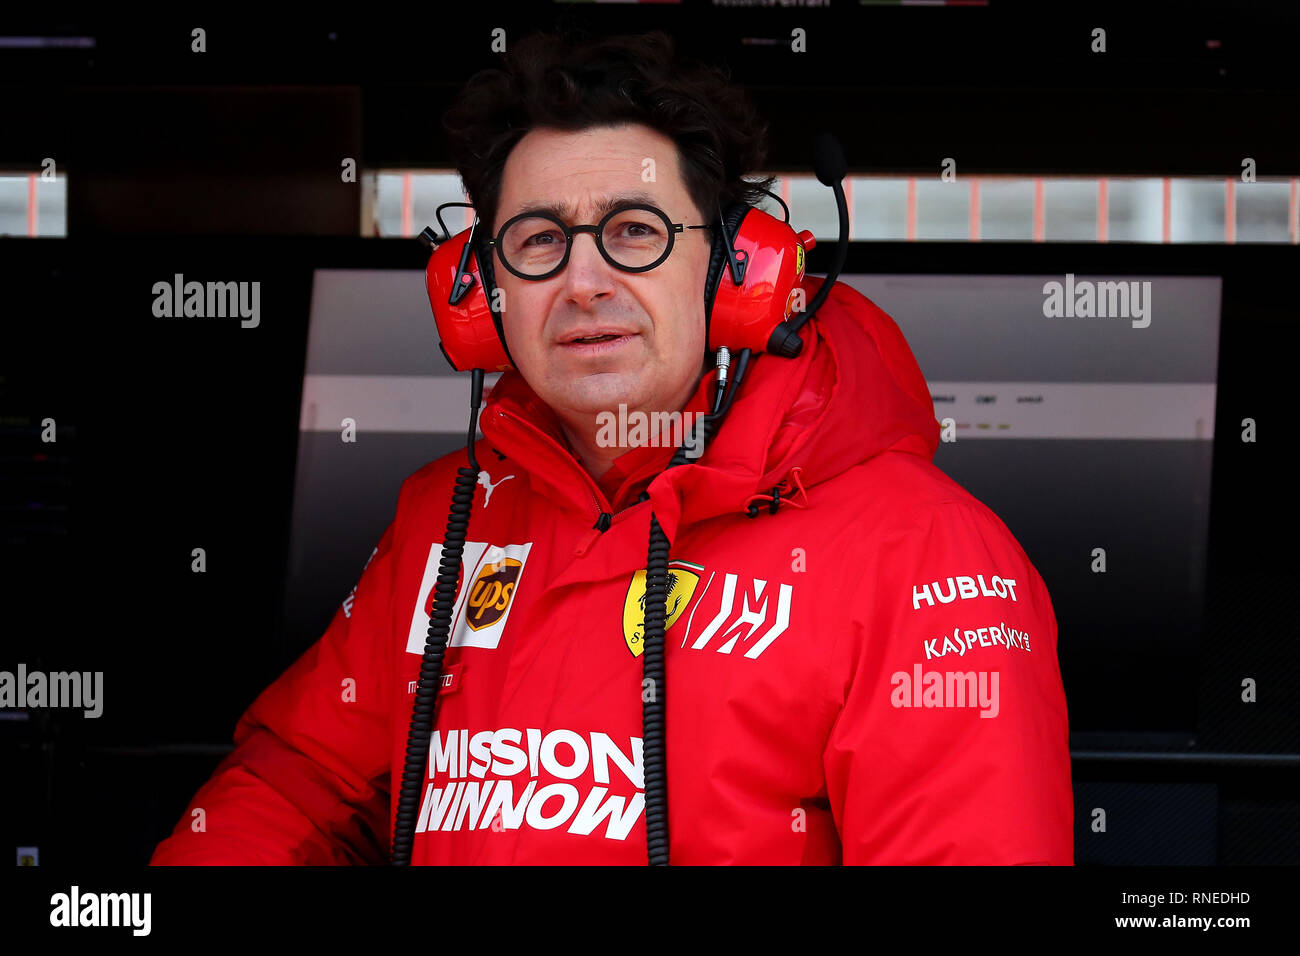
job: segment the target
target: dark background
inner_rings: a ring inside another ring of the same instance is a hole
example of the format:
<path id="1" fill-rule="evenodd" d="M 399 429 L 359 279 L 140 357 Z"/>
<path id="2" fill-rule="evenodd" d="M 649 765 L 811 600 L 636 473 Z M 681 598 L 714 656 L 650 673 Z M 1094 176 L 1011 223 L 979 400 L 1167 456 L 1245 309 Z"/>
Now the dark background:
<path id="1" fill-rule="evenodd" d="M 838 132 L 853 173 L 923 171 L 954 155 L 965 173 L 1233 176 L 1252 155 L 1262 176 L 1300 173 L 1295 46 L 1300 16 L 1290 4 L 1194 3 L 1154 8 L 995 3 L 986 8 L 796 7 L 473 5 L 447 7 L 445 16 L 373 9 L 362 23 L 307 11 L 285 24 L 217 12 L 135 20 L 1 17 L 0 34 L 95 37 L 95 47 L 0 51 L 0 168 L 34 170 L 50 155 L 68 177 L 68 238 L 0 239 L 0 636 L 0 669 L 105 670 L 105 717 L 35 709 L 29 721 L 0 721 L 0 847 L 39 844 L 42 864 L 143 864 L 224 752 L 238 714 L 300 652 L 279 629 L 312 268 L 333 266 L 422 267 L 426 253 L 412 240 L 359 239 L 360 185 L 339 182 L 340 159 L 355 156 L 360 168 L 449 165 L 437 118 L 469 74 L 497 62 L 488 45 L 495 26 L 516 39 L 563 16 L 606 32 L 669 28 L 684 53 L 728 64 L 773 125 L 771 168 L 808 171 L 807 136 L 822 125 Z M 1297 350 L 1296 247 L 978 243 L 855 243 L 851 271 L 1065 272 L 1064 262 L 1225 276 L 1213 489 L 1207 639 L 1170 667 L 1171 680 L 1198 682 L 1195 739 L 1161 742 L 1135 725 L 1130 740 L 1073 738 L 1078 863 L 1300 863 L 1300 736 L 1294 615 L 1295 530 L 1289 424 Z M 234 321 L 219 330 L 150 321 L 148 287 L 174 273 L 263 280 L 257 348 Z M 1089 700 L 1085 675 L 1065 673 L 1068 698 Z M 1259 703 L 1238 702 L 1241 676 L 1259 680 Z M 208 549 L 207 574 L 189 572 L 195 542 Z M 1107 54 L 1088 52 L 1092 27 L 1107 28 Z M 789 53 L 789 31 L 807 29 L 808 54 Z M 1157 711 L 1169 688 L 1133 686 Z M 58 420 L 58 445 L 39 443 L 40 422 Z M 1091 807 L 1107 808 L 1108 833 L 1090 832 Z M 207 29 L 208 53 L 190 54 L 192 27 Z M 1243 417 L 1259 423 L 1256 444 L 1238 440 Z M 813 251 L 809 271 L 826 270 L 830 246 Z"/>

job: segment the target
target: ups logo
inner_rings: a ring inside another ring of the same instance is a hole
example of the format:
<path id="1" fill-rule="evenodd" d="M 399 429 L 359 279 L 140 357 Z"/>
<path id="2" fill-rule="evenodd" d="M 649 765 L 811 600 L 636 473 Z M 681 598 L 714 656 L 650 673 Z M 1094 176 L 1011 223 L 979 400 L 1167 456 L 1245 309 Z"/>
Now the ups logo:
<path id="1" fill-rule="evenodd" d="M 472 630 L 479 630 L 489 627 L 498 621 L 508 607 L 522 567 L 521 561 L 505 557 L 501 562 L 485 564 L 480 571 L 470 591 L 465 621 Z"/>

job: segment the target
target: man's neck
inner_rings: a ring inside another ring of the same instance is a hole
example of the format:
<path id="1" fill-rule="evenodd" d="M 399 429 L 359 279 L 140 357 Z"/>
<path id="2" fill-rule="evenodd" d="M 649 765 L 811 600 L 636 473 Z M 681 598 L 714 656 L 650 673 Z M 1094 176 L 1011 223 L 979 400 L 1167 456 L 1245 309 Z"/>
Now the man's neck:
<path id="1" fill-rule="evenodd" d="M 618 447 L 601 447 L 594 441 L 595 429 L 573 428 L 566 419 L 560 418 L 560 426 L 569 449 L 576 459 L 597 483 L 612 466 L 614 461 L 626 450 Z"/>
<path id="2" fill-rule="evenodd" d="M 561 428 L 570 450 L 576 459 L 595 481 L 599 482 L 613 465 L 614 461 L 630 449 L 617 445 L 605 447 L 597 441 L 601 428 L 596 415 L 579 420 L 567 419 L 561 415 L 559 419 Z M 674 411 L 682 411 L 694 395 L 705 372 L 695 380 Z M 633 410 L 629 409 L 626 414 L 649 414 L 648 410 L 639 409 Z"/>

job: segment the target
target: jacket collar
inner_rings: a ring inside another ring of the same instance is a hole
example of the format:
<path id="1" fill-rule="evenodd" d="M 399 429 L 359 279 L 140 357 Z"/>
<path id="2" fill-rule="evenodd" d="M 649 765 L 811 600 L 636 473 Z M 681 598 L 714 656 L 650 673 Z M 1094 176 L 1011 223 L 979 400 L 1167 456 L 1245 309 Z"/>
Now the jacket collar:
<path id="1" fill-rule="evenodd" d="M 505 373 L 489 395 L 480 425 L 489 444 L 511 457 L 562 507 L 589 515 L 593 523 L 602 512 L 615 514 L 635 504 L 642 490 L 648 489 L 653 510 L 671 542 L 679 527 L 725 513 L 744 513 L 749 497 L 767 492 L 797 467 L 808 490 L 889 449 L 931 458 L 938 447 L 939 432 L 929 388 L 901 332 L 886 313 L 850 285 L 836 282 L 815 319 L 801 329 L 806 346 L 796 359 L 755 355 L 734 404 L 701 457 L 664 472 L 675 449 L 649 446 L 625 452 L 599 486 L 568 449 L 556 417 L 515 370 Z M 710 409 L 714 375 L 705 375 L 686 410 Z M 810 299 L 824 280 L 810 276 L 803 285 Z"/>
<path id="2" fill-rule="evenodd" d="M 487 397 L 480 426 L 489 444 L 512 459 L 562 507 L 596 517 L 602 512 L 614 515 L 635 504 L 651 480 L 666 468 L 677 448 L 667 445 L 668 436 L 663 436 L 662 444 L 631 448 L 617 458 L 598 482 L 592 478 L 572 451 L 555 412 L 541 400 L 516 369 L 505 372 Z M 711 408 L 715 375 L 705 374 L 682 412 L 702 415 Z"/>

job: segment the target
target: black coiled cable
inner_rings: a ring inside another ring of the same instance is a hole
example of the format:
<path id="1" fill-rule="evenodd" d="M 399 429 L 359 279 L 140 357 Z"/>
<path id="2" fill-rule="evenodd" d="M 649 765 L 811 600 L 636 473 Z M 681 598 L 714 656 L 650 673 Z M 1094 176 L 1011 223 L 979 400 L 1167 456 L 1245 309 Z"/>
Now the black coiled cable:
<path id="1" fill-rule="evenodd" d="M 666 680 L 664 643 L 669 555 L 669 542 L 656 517 L 652 512 L 646 569 L 645 630 L 643 646 L 643 763 L 648 863 L 652 866 L 669 866 L 665 714 Z M 747 368 L 751 350 L 738 352 L 730 390 L 719 394 L 714 413 L 704 416 L 699 447 L 701 453 L 728 410 Z M 665 471 L 685 463 L 690 449 L 684 446 L 676 451 Z M 648 492 L 643 492 L 641 500 L 649 499 Z"/>
<path id="2" fill-rule="evenodd" d="M 395 866 L 409 866 L 438 692 L 465 539 L 480 469 L 474 453 L 478 414 L 482 396 L 484 370 L 472 370 L 472 411 L 467 439 L 467 450 L 470 466 L 458 468 L 436 582 L 434 599 L 411 720 L 395 823 L 391 863 Z"/>
<path id="3" fill-rule="evenodd" d="M 458 469 L 435 589 L 435 596 L 414 703 L 395 822 L 391 865 L 409 866 L 442 668 L 473 497 L 480 469 L 473 451 L 482 391 L 483 369 L 474 369 L 467 450 L 470 466 Z M 669 848 L 666 765 L 665 702 L 666 679 L 664 649 L 669 543 L 656 517 L 652 512 L 647 560 L 645 635 L 643 649 L 643 678 L 649 685 L 643 693 L 643 759 L 648 863 L 655 866 L 669 866 Z M 701 453 L 726 414 L 746 372 L 751 350 L 739 351 L 729 389 L 718 394 L 715 409 L 702 420 L 699 447 Z M 676 451 L 667 469 L 686 463 L 690 449 L 684 446 Z"/>
<path id="4" fill-rule="evenodd" d="M 666 683 L 663 645 L 669 544 L 656 516 L 651 514 L 646 576 L 645 633 L 643 647 L 643 763 L 648 863 L 652 866 L 669 866 L 666 770 L 666 742 L 664 712 Z"/>

